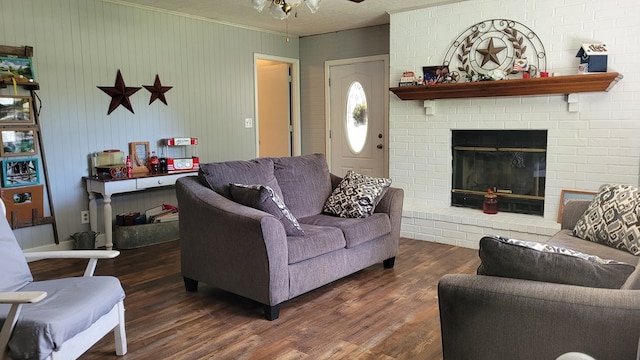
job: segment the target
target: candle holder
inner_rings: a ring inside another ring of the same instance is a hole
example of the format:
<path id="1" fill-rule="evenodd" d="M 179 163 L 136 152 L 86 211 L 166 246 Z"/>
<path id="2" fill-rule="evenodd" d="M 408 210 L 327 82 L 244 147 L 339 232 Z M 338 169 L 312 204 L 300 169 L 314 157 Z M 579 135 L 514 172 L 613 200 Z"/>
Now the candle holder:
<path id="1" fill-rule="evenodd" d="M 487 214 L 496 214 L 498 211 L 498 201 L 497 196 L 492 189 L 488 189 L 486 194 L 484 196 L 485 198 L 483 204 L 483 212 Z"/>

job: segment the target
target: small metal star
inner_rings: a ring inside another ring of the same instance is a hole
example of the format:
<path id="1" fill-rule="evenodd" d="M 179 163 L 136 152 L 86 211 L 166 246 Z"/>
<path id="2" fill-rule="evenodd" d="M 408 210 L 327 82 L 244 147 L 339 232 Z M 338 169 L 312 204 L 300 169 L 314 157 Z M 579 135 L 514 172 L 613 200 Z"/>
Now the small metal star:
<path id="1" fill-rule="evenodd" d="M 165 97 L 165 93 L 171 89 L 171 86 L 162 86 L 158 75 L 156 75 L 154 84 L 153 86 L 149 85 L 143 85 L 143 87 L 147 89 L 151 94 L 149 105 L 157 99 L 161 101 L 166 105 L 168 105 Z"/>
<path id="2" fill-rule="evenodd" d="M 491 61 L 500 66 L 500 62 L 498 58 L 497 54 L 507 48 L 505 46 L 499 47 L 495 47 L 493 42 L 493 38 L 491 38 L 486 49 L 476 49 L 477 52 L 483 55 L 483 58 L 481 66 L 484 66 L 487 62 Z"/>
<path id="3" fill-rule="evenodd" d="M 140 87 L 126 87 L 123 78 L 119 69 L 118 69 L 115 83 L 113 87 L 98 86 L 98 88 L 107 94 L 112 98 L 109 106 L 108 115 L 121 105 L 128 109 L 130 112 L 134 113 L 129 97 L 142 88 Z"/>

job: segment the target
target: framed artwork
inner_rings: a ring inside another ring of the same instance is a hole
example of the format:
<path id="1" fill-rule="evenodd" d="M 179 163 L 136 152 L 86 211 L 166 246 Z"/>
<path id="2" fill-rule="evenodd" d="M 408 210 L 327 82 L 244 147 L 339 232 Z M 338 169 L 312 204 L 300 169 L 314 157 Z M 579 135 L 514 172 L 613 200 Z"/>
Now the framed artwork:
<path id="1" fill-rule="evenodd" d="M 32 80 L 35 79 L 32 62 L 31 58 L 5 57 L 0 57 L 0 72 L 2 77 L 8 76 L 9 77 L 24 78 L 28 80 Z"/>
<path id="2" fill-rule="evenodd" d="M 28 158 L 30 159 L 12 160 L 2 160 L 2 187 L 10 187 L 39 184 L 38 163 L 38 158 Z"/>
<path id="3" fill-rule="evenodd" d="M 147 162 L 149 158 L 150 152 L 150 147 L 149 142 L 131 142 L 129 144 L 130 156 L 132 164 L 132 173 L 146 173 L 149 171 L 147 166 Z"/>
<path id="4" fill-rule="evenodd" d="M 564 190 L 564 188 L 561 192 L 559 209 L 558 214 L 557 222 L 561 224 L 562 218 L 563 208 L 567 201 L 574 199 L 593 200 L 597 193 L 592 191 L 572 190 Z"/>
<path id="5" fill-rule="evenodd" d="M 2 143 L 2 147 L 0 150 L 0 156 L 10 156 L 37 155 L 37 132 L 35 127 L 4 127 L 0 129 Z"/>
<path id="6" fill-rule="evenodd" d="M 32 107 L 32 99 L 28 96 L 0 96 L 0 124 L 33 124 Z"/>
<path id="7" fill-rule="evenodd" d="M 27 186 L 11 188 L 2 188 L 0 191 L 0 197 L 4 203 L 7 209 L 6 217 L 10 224 L 12 224 L 12 218 L 14 213 L 18 222 L 25 221 L 31 221 L 35 212 L 37 218 L 44 218 L 43 205 L 43 185 L 33 185 L 31 186 Z"/>

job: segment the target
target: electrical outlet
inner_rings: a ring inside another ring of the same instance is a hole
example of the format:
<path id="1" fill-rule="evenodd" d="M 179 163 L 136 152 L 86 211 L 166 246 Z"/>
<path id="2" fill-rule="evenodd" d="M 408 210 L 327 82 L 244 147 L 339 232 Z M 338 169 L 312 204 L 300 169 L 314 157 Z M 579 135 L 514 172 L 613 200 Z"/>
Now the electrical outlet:
<path id="1" fill-rule="evenodd" d="M 90 211 L 81 211 L 81 224 L 86 224 L 90 223 L 89 212 Z"/>
<path id="2" fill-rule="evenodd" d="M 253 126 L 253 122 L 252 118 L 246 118 L 244 119 L 245 121 L 245 128 L 252 128 Z"/>

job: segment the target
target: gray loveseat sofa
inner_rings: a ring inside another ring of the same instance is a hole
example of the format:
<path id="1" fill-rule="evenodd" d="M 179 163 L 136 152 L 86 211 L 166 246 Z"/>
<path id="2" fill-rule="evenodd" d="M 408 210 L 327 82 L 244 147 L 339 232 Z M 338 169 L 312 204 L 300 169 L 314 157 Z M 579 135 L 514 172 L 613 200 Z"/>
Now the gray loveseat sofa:
<path id="1" fill-rule="evenodd" d="M 640 273 L 639 258 L 627 252 L 572 236 L 572 229 L 589 205 L 589 201 L 573 200 L 566 204 L 563 213 L 561 230 L 549 240 L 548 244 L 570 249 L 607 259 L 617 260 L 629 265 L 611 264 L 617 274 L 605 273 L 594 268 L 584 267 L 581 274 L 571 274 L 571 269 L 545 275 L 557 278 L 557 282 L 525 280 L 503 276 L 470 275 L 454 274 L 444 276 L 439 283 L 439 301 L 444 359 L 518 359 L 523 360 L 554 359 L 567 352 L 581 352 L 600 360 L 609 359 L 637 359 L 640 334 Z M 497 258 L 497 265 L 513 264 L 527 261 L 520 257 L 510 258 Z M 600 287 L 568 285 L 562 282 L 598 282 Z M 543 255 L 532 260 L 540 267 Z M 524 263 L 522 268 L 533 267 L 533 263 Z M 484 252 L 482 240 L 480 254 Z M 624 272 L 618 272 L 622 266 Z"/>
<path id="2" fill-rule="evenodd" d="M 236 161 L 202 164 L 199 176 L 180 178 L 175 186 L 180 212 L 180 235 L 181 269 L 187 291 L 196 291 L 199 281 L 264 304 L 265 317 L 271 321 L 279 317 L 280 303 L 382 261 L 385 268 L 393 267 L 398 248 L 403 198 L 403 189 L 388 187 L 371 215 L 361 218 L 344 218 L 323 213 L 325 202 L 342 179 L 330 173 L 323 153 L 302 156 L 281 158 L 261 158 L 249 161 Z M 267 185 L 280 197 L 303 231 L 302 236 L 288 236 L 292 224 L 276 215 L 234 201 L 237 188 L 229 184 Z"/>

